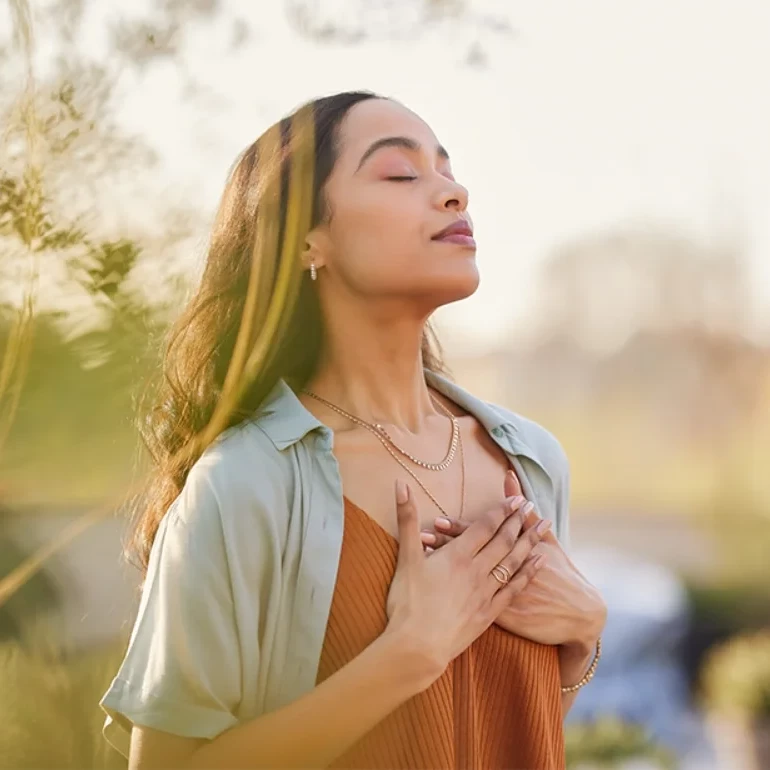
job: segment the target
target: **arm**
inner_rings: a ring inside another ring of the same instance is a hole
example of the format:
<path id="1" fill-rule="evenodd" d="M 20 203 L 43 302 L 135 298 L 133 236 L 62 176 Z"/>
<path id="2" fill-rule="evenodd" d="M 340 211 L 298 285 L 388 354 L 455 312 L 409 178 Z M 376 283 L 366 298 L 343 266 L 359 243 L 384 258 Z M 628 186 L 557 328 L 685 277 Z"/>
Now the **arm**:
<path id="1" fill-rule="evenodd" d="M 606 608 L 602 603 L 602 611 L 599 615 L 600 619 L 592 631 L 589 627 L 585 638 L 571 644 L 564 644 L 559 647 L 559 659 L 561 679 L 561 686 L 571 686 L 579 682 L 586 673 L 594 658 L 597 640 L 606 622 Z M 563 471 L 560 477 L 561 481 L 557 486 L 557 519 L 560 523 L 559 532 L 559 539 L 564 549 L 569 551 L 569 526 L 570 478 L 569 465 L 566 456 L 562 452 Z M 562 694 L 562 711 L 565 719 L 579 693 L 579 691 Z"/>
<path id="2" fill-rule="evenodd" d="M 111 720 L 104 733 L 129 759 L 130 770 L 217 768 L 290 768 L 326 766 L 398 706 L 429 685 L 443 670 L 433 650 L 417 643 L 413 628 L 410 638 L 398 630 L 388 629 L 354 660 L 299 700 L 275 711 L 240 721 L 237 716 L 243 692 L 242 681 L 245 676 L 231 579 L 228 541 L 240 534 L 224 527 L 220 499 L 208 468 L 200 466 L 189 474 L 184 490 L 159 526 L 137 617 L 126 656 L 102 704 Z M 255 571 L 246 578 L 256 584 L 268 585 L 275 577 L 269 566 L 275 562 L 267 550 L 269 532 L 257 531 L 251 539 Z M 252 663 L 261 653 L 258 643 L 247 651 Z M 253 601 L 258 610 L 262 594 L 255 591 Z M 266 513 L 258 520 L 270 521 Z"/>
<path id="3" fill-rule="evenodd" d="M 594 642 L 593 646 L 588 645 L 587 652 L 585 646 L 573 646 L 563 645 L 559 647 L 559 659 L 561 678 L 561 686 L 570 686 L 579 682 L 586 673 L 593 660 L 596 648 Z M 579 691 L 568 693 L 562 693 L 562 710 L 564 719 L 577 698 Z"/>
<path id="4" fill-rule="evenodd" d="M 395 634 L 386 631 L 356 658 L 300 699 L 276 711 L 259 717 L 227 731 L 206 744 L 194 739 L 182 739 L 167 733 L 135 727 L 132 741 L 130 770 L 153 770 L 161 768 L 197 769 L 316 768 L 326 767 L 400 705 L 430 685 L 441 672 L 417 650 L 413 651 Z"/>

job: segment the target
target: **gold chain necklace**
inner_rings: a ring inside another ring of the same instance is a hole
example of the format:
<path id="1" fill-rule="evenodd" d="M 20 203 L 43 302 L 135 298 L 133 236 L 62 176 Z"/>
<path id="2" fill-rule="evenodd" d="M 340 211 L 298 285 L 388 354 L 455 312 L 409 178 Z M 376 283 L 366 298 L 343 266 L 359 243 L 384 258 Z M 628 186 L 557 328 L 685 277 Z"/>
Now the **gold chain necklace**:
<path id="1" fill-rule="evenodd" d="M 307 390 L 302 390 L 300 391 L 324 404 L 336 412 L 374 434 L 397 463 L 410 475 L 446 518 L 450 518 L 446 511 L 415 473 L 398 457 L 389 444 L 389 438 L 378 430 L 375 425 L 359 418 Z M 453 429 L 453 442 L 459 450 L 461 462 L 461 495 L 460 510 L 458 518 L 463 518 L 465 503 L 465 462 L 462 438 L 456 418 L 437 400 L 433 401 L 451 418 L 457 437 Z M 425 467 L 422 463 L 412 458 L 408 453 L 401 452 L 417 464 Z"/>
<path id="2" fill-rule="evenodd" d="M 453 414 L 439 401 L 431 395 L 430 397 L 434 404 L 450 419 L 452 426 L 452 434 L 448 451 L 444 459 L 439 463 L 431 463 L 420 460 L 399 446 L 380 423 L 371 423 L 349 413 L 332 403 L 312 392 L 307 390 L 301 391 L 355 423 L 371 431 L 375 431 L 386 439 L 394 449 L 417 465 L 431 471 L 442 471 L 449 467 L 453 460 L 456 452 L 459 438 L 459 425 Z"/>

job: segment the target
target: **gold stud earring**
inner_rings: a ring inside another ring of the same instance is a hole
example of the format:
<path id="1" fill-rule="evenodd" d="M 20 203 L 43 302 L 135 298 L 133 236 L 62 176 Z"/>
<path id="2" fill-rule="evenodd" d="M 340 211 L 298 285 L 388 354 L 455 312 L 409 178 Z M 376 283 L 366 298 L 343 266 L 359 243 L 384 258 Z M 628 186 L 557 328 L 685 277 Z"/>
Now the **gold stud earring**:
<path id="1" fill-rule="evenodd" d="M 314 260 L 310 265 L 310 277 L 312 281 L 316 281 L 317 279 L 317 271 Z"/>

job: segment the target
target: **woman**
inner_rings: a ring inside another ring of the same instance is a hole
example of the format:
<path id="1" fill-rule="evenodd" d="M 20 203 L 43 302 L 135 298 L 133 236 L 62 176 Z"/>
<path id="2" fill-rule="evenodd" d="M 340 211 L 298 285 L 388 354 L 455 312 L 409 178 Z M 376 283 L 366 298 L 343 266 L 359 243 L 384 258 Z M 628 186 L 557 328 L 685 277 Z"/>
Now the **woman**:
<path id="1" fill-rule="evenodd" d="M 445 378 L 426 323 L 436 307 L 470 296 L 479 284 L 466 191 L 452 176 L 448 155 L 424 121 L 394 101 L 357 91 L 316 100 L 268 131 L 238 161 L 222 199 L 200 288 L 176 328 L 167 350 L 164 387 L 149 425 L 157 471 L 134 540 L 146 573 L 139 612 L 124 662 L 101 704 L 108 715 L 104 734 L 130 758 L 130 767 L 560 768 L 564 763 L 562 719 L 576 692 L 594 673 L 606 611 L 601 599 L 566 557 L 568 469 L 557 440 L 536 424 L 471 396 Z"/>

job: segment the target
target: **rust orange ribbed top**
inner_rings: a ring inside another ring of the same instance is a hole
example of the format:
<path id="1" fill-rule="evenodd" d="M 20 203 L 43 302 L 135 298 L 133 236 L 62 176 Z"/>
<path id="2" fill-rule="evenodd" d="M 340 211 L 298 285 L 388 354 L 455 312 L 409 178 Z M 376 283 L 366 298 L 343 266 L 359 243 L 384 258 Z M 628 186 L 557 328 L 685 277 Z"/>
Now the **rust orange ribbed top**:
<path id="1" fill-rule="evenodd" d="M 400 706 L 330 766 L 334 768 L 397 770 L 417 768 L 449 768 L 456 770 L 563 770 L 565 763 L 559 667 L 557 648 L 533 643 L 493 625 L 453 662 L 432 686 Z M 337 580 L 318 672 L 319 683 L 361 653 L 387 627 L 386 598 L 396 566 L 398 542 L 362 510 L 346 499 L 344 533 Z"/>

